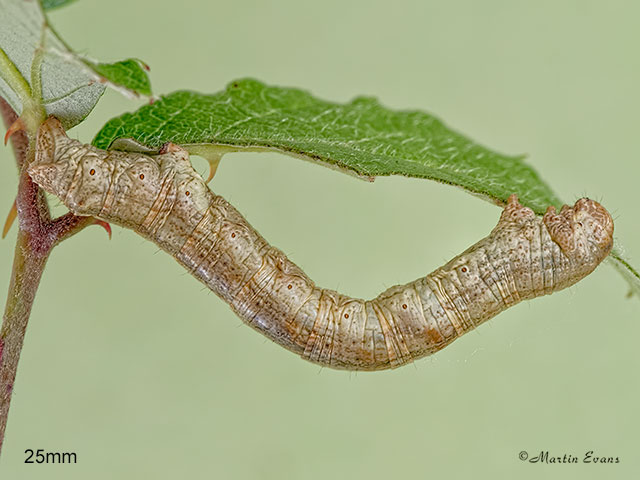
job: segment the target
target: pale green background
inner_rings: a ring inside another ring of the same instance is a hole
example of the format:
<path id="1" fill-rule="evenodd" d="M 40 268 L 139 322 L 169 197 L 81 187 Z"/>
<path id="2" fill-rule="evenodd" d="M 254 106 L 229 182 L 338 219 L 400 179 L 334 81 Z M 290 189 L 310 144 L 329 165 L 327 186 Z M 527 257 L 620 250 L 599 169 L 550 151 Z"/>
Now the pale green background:
<path id="1" fill-rule="evenodd" d="M 532 478 L 631 478 L 640 473 L 638 444 L 640 391 L 637 378 L 640 301 L 626 299 L 627 284 L 607 265 L 570 290 L 514 307 L 431 358 L 394 371 L 368 374 L 331 371 L 307 363 L 243 326 L 226 305 L 150 243 L 115 226 L 112 242 L 95 226 L 56 249 L 45 272 L 23 351 L 0 469 L 1 479 L 125 479 Z M 632 1 L 459 1 L 179 1 L 80 1 L 51 15 L 55 25 L 75 48 L 104 61 L 136 56 L 148 61 L 156 94 L 185 88 L 214 93 L 235 77 L 253 76 L 270 83 L 303 87 L 326 99 L 345 101 L 359 94 L 378 96 L 389 108 L 428 110 L 485 145 L 509 153 L 528 153 L 530 162 L 568 202 L 586 194 L 602 201 L 616 218 L 616 233 L 640 267 L 640 232 L 637 203 L 640 58 L 638 54 L 640 3 Z M 391 178 L 369 184 L 313 164 L 274 154 L 237 154 L 225 158 L 211 187 L 232 202 L 267 239 L 290 255 L 318 284 L 369 299 L 388 286 L 421 277 L 489 232 L 501 210 L 454 188 L 426 181 Z M 519 451 L 582 455 L 588 450 L 621 458 L 619 465 L 538 465 L 519 461 Z M 70 133 L 87 142 L 108 118 L 138 105 L 108 93 L 86 123 Z M 15 193 L 15 167 L 8 148 L 0 150 L 0 211 L 8 211 Z M 77 465 L 24 465 L 26 448 L 77 452 Z M 7 291 L 15 231 L 0 246 L 0 292 Z"/>

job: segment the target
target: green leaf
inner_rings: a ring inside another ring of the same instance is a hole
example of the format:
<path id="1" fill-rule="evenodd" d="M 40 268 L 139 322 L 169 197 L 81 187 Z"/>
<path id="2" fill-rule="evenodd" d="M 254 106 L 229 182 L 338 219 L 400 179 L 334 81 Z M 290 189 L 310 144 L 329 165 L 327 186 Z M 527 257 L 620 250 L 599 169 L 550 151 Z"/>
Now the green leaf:
<path id="1" fill-rule="evenodd" d="M 41 80 L 43 99 L 47 113 L 57 115 L 67 128 L 79 123 L 92 109 L 104 91 L 105 86 L 92 80 L 87 68 L 77 62 L 65 60 L 73 57 L 65 46 L 50 29 L 46 28 L 46 20 L 38 1 L 0 0 L 0 46 L 23 77 L 30 83 L 32 60 L 43 39 L 46 49 L 43 59 Z M 19 115 L 22 111 L 22 101 L 4 80 L 0 80 L 0 93 Z"/>
<path id="2" fill-rule="evenodd" d="M 147 73 L 144 71 L 149 69 L 144 63 L 137 59 L 129 59 L 113 63 L 97 63 L 85 61 L 93 70 L 113 84 L 125 86 L 128 89 L 143 95 L 152 96 L 151 85 Z"/>
<path id="3" fill-rule="evenodd" d="M 76 1 L 74 0 L 41 0 L 41 2 L 42 6 L 45 11 L 53 9 L 58 8 L 67 4 Z"/>
<path id="4" fill-rule="evenodd" d="M 94 138 L 93 144 L 100 148 L 132 148 L 121 139 L 131 138 L 137 150 L 154 150 L 169 141 L 186 146 L 191 153 L 215 159 L 227 152 L 243 150 L 274 150 L 298 156 L 367 178 L 383 175 L 399 175 L 430 179 L 461 187 L 471 193 L 496 203 L 504 203 L 511 193 L 517 193 L 521 202 L 541 215 L 550 204 L 558 207 L 562 203 L 535 171 L 520 157 L 496 153 L 451 130 L 435 117 L 421 111 L 394 111 L 381 106 L 375 99 L 362 97 L 343 105 L 318 99 L 303 90 L 268 86 L 251 78 L 231 82 L 225 91 L 211 95 L 187 91 L 178 91 L 163 97 L 159 101 L 110 120 Z M 640 275 L 624 260 L 616 248 L 610 260 L 629 282 L 633 290 L 640 295 Z"/>
<path id="5" fill-rule="evenodd" d="M 33 1 L 0 0 L 0 47 L 8 59 L 16 68 L 19 73 L 33 89 L 32 64 L 36 52 L 41 52 L 42 62 L 41 70 L 35 70 L 36 76 L 40 71 L 40 81 L 42 85 L 42 102 L 48 114 L 52 114 L 59 118 L 67 129 L 81 122 L 95 106 L 107 85 L 131 96 L 149 95 L 148 78 L 146 85 L 141 79 L 147 75 L 140 65 L 134 66 L 134 61 L 126 65 L 128 73 L 114 78 L 106 77 L 94 68 L 93 64 L 80 56 L 71 49 L 49 25 L 39 2 Z M 23 108 L 21 97 L 9 85 L 6 80 L 8 73 L 3 71 L 0 76 L 0 96 L 4 97 L 15 111 L 20 114 Z M 115 67 L 121 71 L 125 71 L 124 67 Z M 138 90 L 142 84 L 142 91 Z"/>
<path id="6" fill-rule="evenodd" d="M 305 157 L 367 178 L 394 174 L 430 179 L 459 186 L 477 195 L 504 202 L 512 192 L 521 194 L 521 201 L 540 213 L 549 205 L 559 205 L 559 200 L 522 158 L 495 153 L 454 132 L 433 116 L 418 111 L 396 112 L 381 106 L 375 99 L 360 97 L 345 105 L 319 100 L 303 90 L 267 86 L 255 80 L 245 79 L 232 82 L 224 92 L 208 95 L 185 91 L 172 93 L 132 114 L 125 114 L 108 122 L 94 139 L 94 145 L 106 149 L 116 138 L 131 137 L 147 147 L 158 147 L 168 141 L 184 145 L 209 144 L 236 147 L 263 147 Z"/>

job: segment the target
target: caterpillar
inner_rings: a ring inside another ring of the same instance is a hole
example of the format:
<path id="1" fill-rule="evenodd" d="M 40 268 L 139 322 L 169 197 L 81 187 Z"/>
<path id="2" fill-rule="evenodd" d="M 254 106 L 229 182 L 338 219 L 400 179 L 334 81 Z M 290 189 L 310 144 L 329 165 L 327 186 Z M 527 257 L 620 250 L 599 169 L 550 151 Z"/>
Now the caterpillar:
<path id="1" fill-rule="evenodd" d="M 58 197 L 75 214 L 95 217 L 131 229 L 157 244 L 227 303 L 244 322 L 287 349 L 312 362 L 337 369 L 372 370 L 394 368 L 440 350 L 460 336 L 516 303 L 567 288 L 591 273 L 610 252 L 613 242 L 613 220 L 604 207 L 588 198 L 579 199 L 572 208 L 566 205 L 558 212 L 551 206 L 541 218 L 519 203 L 515 194 L 510 196 L 495 228 L 483 239 L 432 273 L 405 285 L 391 287 L 372 300 L 364 301 L 316 286 L 305 273 L 255 231 L 234 207 L 211 191 L 190 163 L 188 151 L 168 142 L 157 155 L 101 150 L 68 138 L 59 121 L 52 116 L 39 127 L 35 159 L 27 170 L 34 181 L 48 192 Z"/>

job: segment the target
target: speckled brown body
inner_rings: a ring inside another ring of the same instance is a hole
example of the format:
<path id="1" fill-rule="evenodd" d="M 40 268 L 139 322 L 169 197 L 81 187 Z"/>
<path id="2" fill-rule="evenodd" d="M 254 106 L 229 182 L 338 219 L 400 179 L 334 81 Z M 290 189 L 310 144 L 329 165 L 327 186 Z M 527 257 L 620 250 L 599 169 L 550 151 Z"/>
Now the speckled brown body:
<path id="1" fill-rule="evenodd" d="M 511 196 L 495 229 L 486 237 L 434 272 L 409 284 L 392 287 L 370 301 L 351 298 L 331 290 L 319 288 L 281 252 L 268 244 L 228 202 L 212 193 L 191 165 L 186 151 L 169 143 L 164 153 L 155 156 L 99 150 L 68 138 L 57 120 L 51 118 L 40 127 L 36 159 L 28 171 L 37 183 L 56 196 L 76 214 L 89 215 L 130 228 L 151 240 L 173 256 L 196 277 L 226 301 L 245 322 L 288 349 L 313 362 L 339 369 L 370 370 L 393 368 L 437 351 L 457 338 L 515 303 L 569 287 L 590 273 L 607 256 L 612 246 L 613 221 L 604 208 L 592 200 L 580 199 L 573 208 L 565 206 L 558 214 L 551 207 L 542 219 Z"/>

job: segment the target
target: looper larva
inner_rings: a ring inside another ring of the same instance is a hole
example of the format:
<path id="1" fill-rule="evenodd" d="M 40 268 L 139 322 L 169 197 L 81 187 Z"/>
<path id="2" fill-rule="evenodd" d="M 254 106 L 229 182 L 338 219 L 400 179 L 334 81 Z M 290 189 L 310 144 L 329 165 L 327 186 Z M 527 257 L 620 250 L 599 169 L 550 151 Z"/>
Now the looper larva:
<path id="1" fill-rule="evenodd" d="M 74 214 L 94 216 L 134 230 L 172 255 L 198 279 L 227 302 L 242 320 L 284 347 L 313 362 L 339 369 L 370 370 L 393 368 L 438 351 L 468 331 L 517 302 L 564 289 L 590 274 L 612 249 L 613 222 L 607 211 L 594 200 L 582 199 L 556 213 L 552 206 L 541 219 L 511 195 L 495 229 L 485 238 L 427 276 L 405 285 L 391 287 L 371 301 L 351 298 L 334 291 L 319 288 L 279 250 L 270 246 L 226 200 L 212 193 L 192 167 L 186 150 L 169 143 L 159 155 L 103 151 L 68 138 L 57 119 L 51 117 L 39 128 L 35 161 L 29 167 L 29 175 L 45 190 L 57 196 Z"/>

